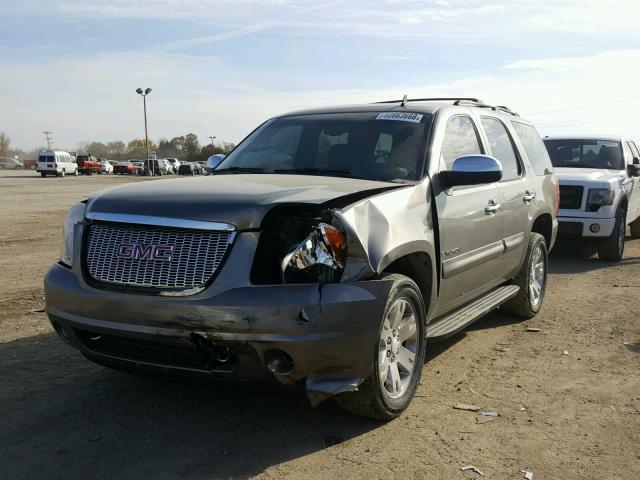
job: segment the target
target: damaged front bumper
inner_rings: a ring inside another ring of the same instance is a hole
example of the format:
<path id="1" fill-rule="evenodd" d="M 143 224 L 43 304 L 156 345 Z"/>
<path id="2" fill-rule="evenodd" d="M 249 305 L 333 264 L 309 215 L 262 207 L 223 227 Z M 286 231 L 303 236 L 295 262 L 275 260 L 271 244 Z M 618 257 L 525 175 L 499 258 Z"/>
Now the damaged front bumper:
<path id="1" fill-rule="evenodd" d="M 310 284 L 251 286 L 235 288 L 213 294 L 207 292 L 189 297 L 169 297 L 128 294 L 96 289 L 86 284 L 75 272 L 56 264 L 44 279 L 48 315 L 58 334 L 68 343 L 98 363 L 117 364 L 168 372 L 202 374 L 225 378 L 256 378 L 272 375 L 284 384 L 305 382 L 308 396 L 314 404 L 329 396 L 356 389 L 363 380 L 370 376 L 379 327 L 391 282 L 378 280 L 320 285 Z"/>

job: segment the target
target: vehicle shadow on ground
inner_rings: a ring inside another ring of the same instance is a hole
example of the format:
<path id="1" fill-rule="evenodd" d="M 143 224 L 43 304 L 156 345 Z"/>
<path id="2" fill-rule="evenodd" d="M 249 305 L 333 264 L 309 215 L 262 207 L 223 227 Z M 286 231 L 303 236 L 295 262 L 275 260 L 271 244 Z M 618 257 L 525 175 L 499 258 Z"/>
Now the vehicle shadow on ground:
<path id="1" fill-rule="evenodd" d="M 52 333 L 0 344 L 0 381 L 3 387 L 0 391 L 0 451 L 3 478 L 133 478 L 242 478 L 260 473 L 271 466 L 309 454 L 379 427 L 382 423 L 346 414 L 331 400 L 315 408 L 311 407 L 302 392 L 288 389 L 169 382 L 132 376 L 95 365 L 67 346 Z"/>

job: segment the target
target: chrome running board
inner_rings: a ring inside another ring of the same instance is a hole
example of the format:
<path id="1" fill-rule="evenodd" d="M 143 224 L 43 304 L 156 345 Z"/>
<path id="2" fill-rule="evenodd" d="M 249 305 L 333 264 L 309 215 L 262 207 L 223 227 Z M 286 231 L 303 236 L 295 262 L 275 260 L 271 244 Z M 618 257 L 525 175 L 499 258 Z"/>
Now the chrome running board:
<path id="1" fill-rule="evenodd" d="M 443 317 L 434 322 L 430 323 L 427 327 L 427 339 L 430 341 L 443 340 L 457 333 L 475 321 L 515 296 L 519 292 L 520 287 L 513 285 L 507 285 L 493 290 L 487 294 Z"/>

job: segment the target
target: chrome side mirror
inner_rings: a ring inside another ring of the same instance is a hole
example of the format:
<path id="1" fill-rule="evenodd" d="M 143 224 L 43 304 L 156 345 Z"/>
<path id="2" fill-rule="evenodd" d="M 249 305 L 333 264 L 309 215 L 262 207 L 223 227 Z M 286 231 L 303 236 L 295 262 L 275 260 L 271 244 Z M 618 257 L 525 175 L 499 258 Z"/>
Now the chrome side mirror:
<path id="1" fill-rule="evenodd" d="M 207 169 L 208 173 L 216 169 L 225 157 L 225 155 L 223 154 L 215 154 L 210 156 L 209 156 L 207 160 Z"/>
<path id="2" fill-rule="evenodd" d="M 451 170 L 444 171 L 440 172 L 440 182 L 444 188 L 448 188 L 460 185 L 479 185 L 497 182 L 501 180 L 503 173 L 502 165 L 498 160 L 490 156 L 477 154 L 479 155 L 470 155 L 457 158 L 454 162 Z"/>

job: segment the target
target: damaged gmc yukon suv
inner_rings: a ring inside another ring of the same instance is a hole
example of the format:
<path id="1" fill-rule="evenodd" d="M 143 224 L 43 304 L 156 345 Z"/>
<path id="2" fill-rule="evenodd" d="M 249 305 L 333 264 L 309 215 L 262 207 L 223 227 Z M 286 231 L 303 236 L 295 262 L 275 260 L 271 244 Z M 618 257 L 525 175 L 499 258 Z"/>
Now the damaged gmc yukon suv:
<path id="1" fill-rule="evenodd" d="M 125 370 L 246 379 L 272 377 L 285 384 L 303 384 L 313 404 L 333 395 L 348 411 L 388 420 L 400 414 L 410 404 L 421 376 L 427 341 L 449 337 L 496 307 L 525 318 L 538 313 L 545 294 L 548 251 L 554 243 L 557 227 L 558 189 L 547 152 L 534 127 L 504 107 L 490 107 L 475 99 L 431 99 L 405 100 L 299 112 L 273 118 L 255 130 L 206 177 L 138 183 L 98 192 L 72 208 L 65 219 L 62 257 L 45 278 L 47 314 L 60 337 L 94 362 Z"/>

